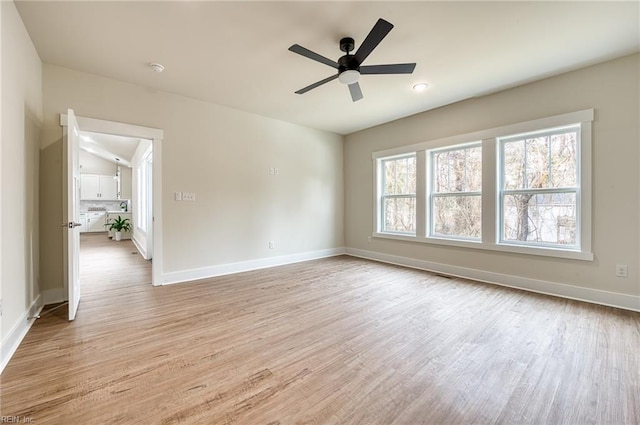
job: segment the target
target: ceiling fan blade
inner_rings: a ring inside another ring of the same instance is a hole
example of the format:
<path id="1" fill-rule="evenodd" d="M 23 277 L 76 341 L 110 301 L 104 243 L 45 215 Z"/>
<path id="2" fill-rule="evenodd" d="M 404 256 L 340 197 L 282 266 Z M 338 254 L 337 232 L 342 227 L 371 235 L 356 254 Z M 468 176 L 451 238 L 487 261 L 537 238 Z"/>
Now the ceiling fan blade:
<path id="1" fill-rule="evenodd" d="M 338 74 L 336 74 L 329 77 L 312 84 L 299 90 L 294 93 L 298 94 L 303 94 L 326 83 L 336 79 L 338 78 Z"/>
<path id="2" fill-rule="evenodd" d="M 355 82 L 355 83 L 348 85 L 349 89 L 352 99 L 353 102 L 355 102 L 362 99 L 363 95 L 360 87 L 358 82 Z"/>
<path id="3" fill-rule="evenodd" d="M 407 63 L 405 64 L 392 64 L 380 65 L 360 66 L 360 74 L 412 74 L 415 68 L 416 63 Z"/>
<path id="4" fill-rule="evenodd" d="M 374 26 L 360 46 L 354 56 L 358 63 L 358 64 L 362 64 L 363 62 L 391 30 L 394 26 L 383 19 L 379 19 Z"/>
<path id="5" fill-rule="evenodd" d="M 307 49 L 297 44 L 293 44 L 288 50 L 301 55 L 308 58 L 319 62 L 329 66 L 333 68 L 338 69 L 339 67 L 338 63 L 325 57 Z"/>

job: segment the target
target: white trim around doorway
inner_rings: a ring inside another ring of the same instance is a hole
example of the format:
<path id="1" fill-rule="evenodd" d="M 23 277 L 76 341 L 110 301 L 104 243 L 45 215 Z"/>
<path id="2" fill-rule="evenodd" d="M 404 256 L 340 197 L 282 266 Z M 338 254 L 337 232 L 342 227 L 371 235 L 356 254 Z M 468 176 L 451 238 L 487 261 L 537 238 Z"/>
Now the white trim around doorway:
<path id="1" fill-rule="evenodd" d="M 162 170 L 162 143 L 164 136 L 164 130 L 124 123 L 115 122 L 86 117 L 76 116 L 81 131 L 110 134 L 152 140 L 153 162 L 153 234 L 152 244 L 153 248 L 152 269 L 152 285 L 157 286 L 162 285 L 163 272 L 162 263 Z M 60 126 L 67 126 L 67 114 L 60 114 Z"/>

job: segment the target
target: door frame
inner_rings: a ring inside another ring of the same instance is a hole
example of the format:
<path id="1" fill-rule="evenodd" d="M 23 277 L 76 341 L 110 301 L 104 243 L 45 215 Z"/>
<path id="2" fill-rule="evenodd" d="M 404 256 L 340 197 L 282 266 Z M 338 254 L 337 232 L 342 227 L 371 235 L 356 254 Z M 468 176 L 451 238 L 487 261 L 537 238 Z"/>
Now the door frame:
<path id="1" fill-rule="evenodd" d="M 164 130 L 154 128 L 84 117 L 75 115 L 81 131 L 110 134 L 152 140 L 153 161 L 152 166 L 152 206 L 153 210 L 152 231 L 152 245 L 153 249 L 152 266 L 152 285 L 157 286 L 162 285 L 163 281 L 162 232 L 162 143 L 164 136 Z M 67 114 L 60 114 L 60 125 L 67 128 Z"/>

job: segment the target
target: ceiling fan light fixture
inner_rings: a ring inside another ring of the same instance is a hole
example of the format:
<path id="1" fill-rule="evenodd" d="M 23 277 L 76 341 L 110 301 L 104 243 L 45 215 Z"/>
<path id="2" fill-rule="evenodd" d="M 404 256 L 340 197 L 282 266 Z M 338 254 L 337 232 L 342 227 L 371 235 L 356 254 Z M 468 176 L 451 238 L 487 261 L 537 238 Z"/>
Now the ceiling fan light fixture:
<path id="1" fill-rule="evenodd" d="M 413 90 L 416 92 L 421 92 L 427 89 L 428 88 L 428 84 L 423 82 L 424 83 L 418 83 L 414 85 L 413 86 Z"/>
<path id="2" fill-rule="evenodd" d="M 297 44 L 290 46 L 289 51 L 328 66 L 339 72 L 296 91 L 295 94 L 303 94 L 336 79 L 343 85 L 347 85 L 353 102 L 363 99 L 363 95 L 359 83 L 360 75 L 378 75 L 409 74 L 413 73 L 417 63 L 386 64 L 374 65 L 362 65 L 365 60 L 394 27 L 390 22 L 380 18 L 369 32 L 355 53 L 351 54 L 355 44 L 354 39 L 350 37 L 345 37 L 340 40 L 340 50 L 346 53 L 336 61 L 330 59 Z"/>
<path id="3" fill-rule="evenodd" d="M 338 78 L 339 82 L 346 85 L 350 85 L 358 82 L 360 75 L 360 73 L 356 70 L 347 70 L 343 72 L 338 76 Z"/>

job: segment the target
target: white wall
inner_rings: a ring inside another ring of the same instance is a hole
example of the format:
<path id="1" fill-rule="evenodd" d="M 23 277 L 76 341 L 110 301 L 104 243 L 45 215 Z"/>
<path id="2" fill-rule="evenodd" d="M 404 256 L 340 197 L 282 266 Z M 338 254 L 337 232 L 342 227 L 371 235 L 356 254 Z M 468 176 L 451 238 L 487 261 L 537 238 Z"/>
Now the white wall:
<path id="1" fill-rule="evenodd" d="M 132 200 L 132 184 L 133 186 L 132 178 L 132 168 L 130 168 L 125 166 L 121 166 L 120 171 L 120 183 L 121 199 L 126 200 L 124 199 Z"/>
<path id="2" fill-rule="evenodd" d="M 38 216 L 38 158 L 39 134 L 43 116 L 42 89 L 42 65 L 13 2 L 3 0 L 0 4 L 1 12 L 1 51 L 2 61 L 1 126 L 0 177 L 1 189 L 1 249 L 2 339 L 2 366 L 27 328 L 27 318 L 38 306 L 40 290 L 38 286 L 39 268 L 38 241 L 39 237 Z"/>
<path id="3" fill-rule="evenodd" d="M 165 137 L 163 143 L 163 272 L 176 273 L 232 263 L 343 247 L 343 140 L 342 136 L 267 118 L 216 105 L 59 67 L 45 63 L 43 72 L 44 110 L 43 150 L 47 152 L 47 176 L 42 179 L 55 179 L 60 172 L 55 165 L 61 138 L 58 114 L 72 107 L 78 115 L 163 129 Z M 55 265 L 58 261 L 52 248 L 55 244 L 55 235 L 51 234 L 43 242 L 52 261 L 46 264 L 47 288 L 62 287 L 61 276 Z M 173 192 L 196 192 L 196 202 L 175 202 Z M 269 176 L 269 167 L 279 167 L 279 176 Z M 276 241 L 276 249 L 268 249 L 268 240 Z"/>
<path id="4" fill-rule="evenodd" d="M 503 275 L 523 277 L 537 281 L 572 285 L 582 288 L 639 296 L 640 288 L 638 269 L 640 256 L 639 245 L 640 190 L 638 173 L 639 155 L 639 73 L 640 55 L 633 55 L 483 97 L 461 102 L 349 135 L 345 140 L 345 176 L 346 208 L 345 213 L 346 245 L 350 248 L 384 256 L 390 255 L 448 266 Z M 593 250 L 596 259 L 591 262 L 520 255 L 379 239 L 367 240 L 373 229 L 373 171 L 372 152 L 491 128 L 589 108 L 595 108 L 593 128 Z M 615 277 L 615 264 L 628 264 L 630 277 L 624 279 Z M 631 298 L 640 310 L 640 298 Z"/>
<path id="5" fill-rule="evenodd" d="M 113 175 L 115 174 L 115 169 L 116 165 L 112 162 L 102 158 L 84 150 L 79 150 L 79 158 L 80 174 L 90 174 Z M 122 168 L 127 168 L 123 166 Z"/>

